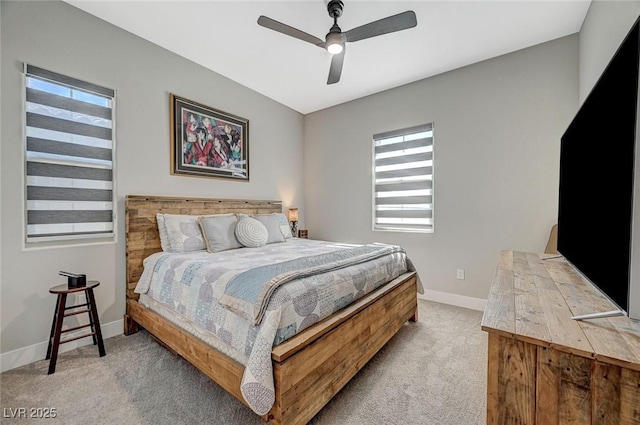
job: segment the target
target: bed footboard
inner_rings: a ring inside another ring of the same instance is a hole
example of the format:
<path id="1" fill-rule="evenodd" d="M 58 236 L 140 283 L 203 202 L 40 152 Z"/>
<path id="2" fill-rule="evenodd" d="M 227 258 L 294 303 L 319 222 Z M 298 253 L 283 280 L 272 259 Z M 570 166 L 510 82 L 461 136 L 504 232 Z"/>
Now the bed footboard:
<path id="1" fill-rule="evenodd" d="M 274 348 L 272 354 L 276 399 L 271 411 L 262 418 L 276 425 L 303 425 L 319 412 L 382 347 L 398 332 L 405 322 L 417 316 L 417 278 L 414 272 L 403 275 L 337 313 L 316 324 Z M 128 299 L 125 323 L 130 322 L 130 330 L 135 331 L 141 326 L 175 352 L 208 376 L 245 405 L 240 389 L 244 366 L 231 359 L 142 305 L 136 299 Z"/>
<path id="2" fill-rule="evenodd" d="M 314 417 L 399 330 L 411 317 L 417 317 L 417 286 L 415 273 L 409 275 L 404 275 L 353 306 L 349 312 L 339 313 L 318 324 L 318 329 L 308 328 L 313 334 L 323 332 L 322 325 L 327 326 L 339 323 L 329 331 L 316 338 L 310 338 L 304 332 L 273 349 L 276 402 L 268 417 L 270 423 L 287 425 L 294 424 L 305 424 Z M 276 361 L 276 356 L 282 360 Z"/>

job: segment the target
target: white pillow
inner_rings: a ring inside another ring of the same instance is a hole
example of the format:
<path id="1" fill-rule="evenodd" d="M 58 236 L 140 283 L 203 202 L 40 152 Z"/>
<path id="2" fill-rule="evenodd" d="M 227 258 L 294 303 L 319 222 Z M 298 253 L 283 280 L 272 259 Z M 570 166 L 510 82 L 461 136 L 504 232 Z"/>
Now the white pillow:
<path id="1" fill-rule="evenodd" d="M 164 216 L 158 220 L 159 232 L 161 240 L 161 246 L 165 252 L 179 253 L 204 250 L 206 249 L 206 244 L 198 220 L 198 216 L 194 215 L 157 214 L 157 219 L 160 215 Z M 163 220 L 165 229 L 161 229 Z"/>
<path id="2" fill-rule="evenodd" d="M 169 242 L 169 237 L 166 225 L 165 223 L 164 214 L 158 212 L 156 215 L 161 247 L 164 252 L 171 252 L 171 248 Z"/>
<path id="3" fill-rule="evenodd" d="M 238 222 L 235 229 L 235 234 L 239 242 L 246 247 L 257 247 L 264 246 L 267 242 L 269 235 L 266 227 L 259 221 L 250 217 L 242 217 Z"/>
<path id="4" fill-rule="evenodd" d="M 285 239 L 292 238 L 293 236 L 291 230 L 290 224 L 288 220 L 283 213 L 276 213 L 273 215 L 275 215 L 280 226 L 281 231 Z"/>

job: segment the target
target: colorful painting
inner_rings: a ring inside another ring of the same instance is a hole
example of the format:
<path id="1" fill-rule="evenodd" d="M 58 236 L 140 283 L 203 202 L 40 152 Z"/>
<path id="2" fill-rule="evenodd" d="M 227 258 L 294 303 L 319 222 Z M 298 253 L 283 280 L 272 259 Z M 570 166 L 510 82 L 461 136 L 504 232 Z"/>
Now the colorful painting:
<path id="1" fill-rule="evenodd" d="M 182 174 L 196 176 L 222 178 L 249 181 L 248 155 L 248 120 L 217 110 L 171 94 L 171 124 L 172 174 Z"/>

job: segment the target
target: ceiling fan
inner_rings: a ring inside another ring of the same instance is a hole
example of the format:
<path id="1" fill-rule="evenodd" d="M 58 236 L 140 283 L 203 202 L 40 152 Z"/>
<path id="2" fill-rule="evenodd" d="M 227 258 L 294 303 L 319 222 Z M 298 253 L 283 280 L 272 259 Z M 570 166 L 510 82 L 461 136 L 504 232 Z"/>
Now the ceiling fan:
<path id="1" fill-rule="evenodd" d="M 327 34 L 324 41 L 312 35 L 264 16 L 260 16 L 257 23 L 264 27 L 315 45 L 325 49 L 333 55 L 331 62 L 327 84 L 333 84 L 339 82 L 344 60 L 346 42 L 353 42 L 381 35 L 411 28 L 417 25 L 416 14 L 412 11 L 408 11 L 372 22 L 343 32 L 337 23 L 338 18 L 342 15 L 344 3 L 339 0 L 330 0 L 327 4 L 327 10 L 334 23 Z"/>

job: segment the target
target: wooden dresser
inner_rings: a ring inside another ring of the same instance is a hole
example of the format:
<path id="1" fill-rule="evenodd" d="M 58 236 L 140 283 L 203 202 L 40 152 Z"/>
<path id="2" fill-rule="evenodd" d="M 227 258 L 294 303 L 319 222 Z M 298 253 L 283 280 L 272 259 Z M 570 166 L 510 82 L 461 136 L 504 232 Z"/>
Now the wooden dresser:
<path id="1" fill-rule="evenodd" d="M 614 306 L 563 259 L 553 255 L 506 251 L 501 251 L 499 261 L 482 321 L 482 329 L 488 332 L 487 424 L 589 425 L 604 424 L 619 425 L 640 424 L 640 322 L 621 317 L 575 321 L 570 318 L 574 315 L 613 310 Z"/>

